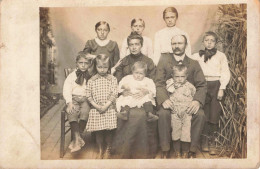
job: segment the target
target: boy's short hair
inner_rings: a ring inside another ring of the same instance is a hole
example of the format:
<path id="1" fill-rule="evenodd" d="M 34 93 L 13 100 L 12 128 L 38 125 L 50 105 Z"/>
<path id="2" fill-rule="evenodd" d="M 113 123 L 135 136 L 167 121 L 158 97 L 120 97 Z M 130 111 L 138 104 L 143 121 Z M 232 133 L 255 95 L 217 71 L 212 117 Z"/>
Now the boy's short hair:
<path id="1" fill-rule="evenodd" d="M 112 72 L 111 71 L 111 62 L 109 56 L 108 56 L 105 54 L 99 54 L 99 56 L 98 54 L 94 60 L 94 69 L 95 73 L 97 73 L 96 66 L 97 66 L 97 62 L 107 63 L 107 61 L 109 65 L 108 69 L 108 73 Z"/>
<path id="2" fill-rule="evenodd" d="M 218 37 L 216 33 L 212 31 L 209 31 L 205 33 L 203 37 L 203 42 L 204 40 L 207 36 L 213 36 L 214 37 L 216 42 L 218 42 Z"/>
<path id="3" fill-rule="evenodd" d="M 141 21 L 143 25 L 143 27 L 145 27 L 145 23 L 143 19 L 139 18 L 134 18 L 133 20 L 132 18 L 131 24 L 131 28 L 137 21 Z"/>
<path id="4" fill-rule="evenodd" d="M 131 32 L 131 33 L 127 38 L 127 44 L 129 45 L 130 40 L 135 39 L 141 40 L 140 41 L 142 47 L 143 45 L 143 37 L 136 32 L 134 31 L 135 32 Z"/>
<path id="5" fill-rule="evenodd" d="M 87 61 L 87 62 L 91 63 L 92 61 L 92 59 L 87 57 L 88 53 L 84 53 L 82 50 L 81 53 L 80 51 L 76 57 L 76 61 L 77 63 L 79 59 L 82 58 L 86 59 Z"/>
<path id="6" fill-rule="evenodd" d="M 146 63 L 142 61 L 138 61 L 136 62 L 135 62 L 131 68 L 131 70 L 132 72 L 138 68 L 144 69 L 145 75 L 147 72 L 148 67 Z"/>
<path id="7" fill-rule="evenodd" d="M 176 8 L 174 7 L 167 7 L 163 12 L 163 19 L 165 19 L 165 15 L 167 12 L 171 12 L 176 14 L 177 20 L 178 18 L 178 12 Z"/>
<path id="8" fill-rule="evenodd" d="M 186 66 L 183 64 L 179 65 L 176 65 L 172 66 L 173 76 L 175 73 L 176 72 L 180 72 L 185 71 L 186 76 L 187 74 L 187 66 Z"/>
<path id="9" fill-rule="evenodd" d="M 101 25 L 106 25 L 108 28 L 109 33 L 110 32 L 110 28 L 109 24 L 105 21 L 101 21 L 97 23 L 96 23 L 95 27 L 95 31 L 97 31 L 98 27 Z"/>

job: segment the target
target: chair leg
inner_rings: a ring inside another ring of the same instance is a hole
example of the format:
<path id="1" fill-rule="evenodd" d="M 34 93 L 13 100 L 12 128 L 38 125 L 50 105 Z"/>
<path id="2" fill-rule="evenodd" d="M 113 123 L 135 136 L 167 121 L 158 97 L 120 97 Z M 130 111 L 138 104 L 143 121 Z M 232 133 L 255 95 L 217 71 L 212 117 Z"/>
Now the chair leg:
<path id="1" fill-rule="evenodd" d="M 71 131 L 71 141 L 73 140 L 73 134 L 72 131 Z M 71 129 L 70 129 L 71 130 Z"/>
<path id="2" fill-rule="evenodd" d="M 66 111 L 62 110 L 61 115 L 61 134 L 60 149 L 60 158 L 63 158 L 64 154 L 64 150 L 65 140 L 65 112 Z"/>

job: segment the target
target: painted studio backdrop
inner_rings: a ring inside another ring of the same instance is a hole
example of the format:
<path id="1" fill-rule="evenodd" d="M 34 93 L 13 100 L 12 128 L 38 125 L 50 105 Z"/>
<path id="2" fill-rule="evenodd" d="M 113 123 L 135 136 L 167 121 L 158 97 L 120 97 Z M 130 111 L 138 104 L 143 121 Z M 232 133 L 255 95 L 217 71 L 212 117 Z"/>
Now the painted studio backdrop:
<path id="1" fill-rule="evenodd" d="M 105 21 L 109 23 L 110 27 L 109 39 L 117 42 L 120 50 L 124 39 L 131 33 L 131 20 L 134 18 L 142 18 L 145 22 L 145 28 L 142 35 L 151 38 L 154 44 L 154 36 L 157 31 L 166 27 L 163 17 L 163 11 L 166 7 L 173 6 L 178 10 L 179 16 L 175 25 L 189 34 L 192 53 L 198 52 L 202 47 L 202 37 L 204 32 L 211 30 L 215 31 L 219 29 L 219 25 L 220 20 L 219 16 L 224 16 L 226 12 L 231 11 L 231 8 L 236 8 L 236 13 L 234 17 L 241 23 L 246 21 L 246 10 L 246 6 L 236 5 L 194 5 L 176 6 L 175 4 L 166 6 L 121 6 L 99 7 L 47 8 L 40 8 L 40 38 L 41 54 L 40 58 L 41 66 L 41 118 L 51 109 L 49 105 L 49 100 L 59 100 L 65 78 L 64 72 L 64 68 L 75 68 L 75 58 L 78 52 L 83 50 L 87 40 L 96 38 L 95 24 L 100 21 Z M 243 62 L 239 59 L 243 66 L 236 69 L 240 69 L 240 75 L 232 73 L 233 79 L 237 76 L 246 77 L 246 74 L 241 75 L 246 64 L 246 55 Z M 219 45 L 218 49 L 223 52 L 226 42 L 224 38 L 224 45 Z M 239 90 L 245 95 L 245 88 L 240 86 Z M 242 42 L 246 44 L 246 34 Z M 243 23 L 245 27 L 244 34 L 246 31 L 246 23 Z M 246 45 L 242 47 L 246 52 Z M 231 78 L 230 87 L 233 84 Z M 44 141 L 43 135 L 40 141 Z M 234 63 L 235 66 L 240 63 Z M 222 34 L 219 30 L 218 34 Z M 227 55 L 228 59 L 231 57 Z M 246 83 L 244 79 L 244 86 Z M 229 37 L 228 39 L 235 37 Z"/>
<path id="2" fill-rule="evenodd" d="M 56 42 L 57 52 L 55 55 L 57 67 L 57 79 L 58 91 L 61 91 L 64 80 L 64 73 L 63 69 L 67 67 L 75 67 L 75 57 L 79 51 L 83 50 L 86 41 L 96 37 L 95 28 L 95 24 L 100 21 L 105 21 L 109 23 L 111 30 L 107 38 L 117 42 L 120 50 L 123 41 L 131 32 L 131 20 L 134 18 L 142 18 L 145 22 L 145 28 L 143 34 L 144 35 L 152 39 L 157 31 L 165 27 L 166 25 L 163 19 L 163 10 L 168 6 L 145 7 L 141 7 L 96 7 L 64 8 L 50 8 L 50 21 L 52 24 L 53 32 Z M 176 24 L 179 28 L 185 31 L 189 34 L 192 48 L 192 52 L 197 52 L 201 47 L 201 37 L 204 32 L 210 29 L 218 8 L 218 5 L 210 6 L 203 5 L 199 6 L 176 6 L 179 13 L 179 17 Z"/>

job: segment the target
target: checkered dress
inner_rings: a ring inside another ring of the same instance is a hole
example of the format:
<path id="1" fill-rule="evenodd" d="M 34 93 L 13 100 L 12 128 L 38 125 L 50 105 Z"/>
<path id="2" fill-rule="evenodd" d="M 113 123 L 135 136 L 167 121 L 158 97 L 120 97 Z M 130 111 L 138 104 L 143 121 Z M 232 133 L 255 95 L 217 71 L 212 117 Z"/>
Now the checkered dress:
<path id="1" fill-rule="evenodd" d="M 117 120 L 115 106 L 115 101 L 118 94 L 118 87 L 117 80 L 114 76 L 110 75 L 108 75 L 104 77 L 97 74 L 96 74 L 88 81 L 87 88 L 87 96 L 88 100 L 93 101 L 96 103 L 101 105 L 106 103 L 109 99 L 112 103 L 108 110 L 105 113 L 101 114 L 95 109 L 91 109 L 89 113 L 89 117 L 86 128 L 87 128 L 87 132 L 88 131 L 111 130 L 116 128 L 117 126 Z"/>

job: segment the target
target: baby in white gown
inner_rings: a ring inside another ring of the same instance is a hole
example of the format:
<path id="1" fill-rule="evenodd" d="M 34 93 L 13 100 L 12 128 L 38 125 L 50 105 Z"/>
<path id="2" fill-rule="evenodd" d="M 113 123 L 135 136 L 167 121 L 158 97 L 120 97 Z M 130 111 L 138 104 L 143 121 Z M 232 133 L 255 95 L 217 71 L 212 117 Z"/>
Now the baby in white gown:
<path id="1" fill-rule="evenodd" d="M 153 106 L 156 106 L 154 97 L 156 96 L 156 88 L 154 83 L 152 79 L 145 77 L 147 69 L 147 64 L 141 61 L 137 61 L 132 67 L 132 74 L 130 75 L 125 76 L 119 83 L 119 93 L 123 94 L 117 99 L 116 104 L 117 109 L 118 113 L 117 112 L 117 117 L 123 120 L 127 120 L 130 109 L 131 108 L 137 107 L 139 108 L 143 107 L 145 111 L 147 114 L 147 121 L 153 121 L 158 120 L 158 116 L 154 115 L 153 112 Z"/>

